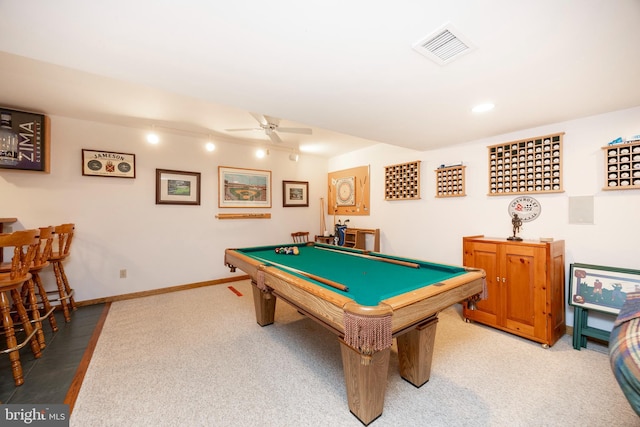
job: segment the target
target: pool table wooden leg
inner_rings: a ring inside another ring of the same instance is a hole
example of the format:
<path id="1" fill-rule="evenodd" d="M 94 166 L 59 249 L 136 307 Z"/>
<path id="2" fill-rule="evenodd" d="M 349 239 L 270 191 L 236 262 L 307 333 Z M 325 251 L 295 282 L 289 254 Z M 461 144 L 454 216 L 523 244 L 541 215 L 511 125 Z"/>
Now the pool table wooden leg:
<path id="1" fill-rule="evenodd" d="M 382 414 L 387 381 L 390 353 L 389 348 L 375 353 L 367 359 L 368 364 L 363 364 L 363 355 L 340 340 L 343 365 L 349 409 L 364 425 L 368 425 Z"/>
<path id="2" fill-rule="evenodd" d="M 436 329 L 438 318 L 434 317 L 423 323 L 413 329 L 397 337 L 398 352 L 400 372 L 401 376 L 416 387 L 420 387 L 429 380 L 433 354 Z"/>
<path id="3" fill-rule="evenodd" d="M 264 291 L 259 288 L 256 283 L 252 279 L 252 289 L 257 323 L 261 326 L 265 326 L 274 323 L 276 297 L 269 291 Z"/>

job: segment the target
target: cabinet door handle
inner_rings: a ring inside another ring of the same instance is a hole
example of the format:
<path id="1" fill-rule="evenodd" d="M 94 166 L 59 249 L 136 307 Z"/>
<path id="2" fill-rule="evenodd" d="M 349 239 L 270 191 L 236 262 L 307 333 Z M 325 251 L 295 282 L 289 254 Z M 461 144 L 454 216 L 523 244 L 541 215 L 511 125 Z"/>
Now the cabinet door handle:
<path id="1" fill-rule="evenodd" d="M 504 283 L 506 282 L 506 278 L 503 277 L 502 280 L 503 284 Z"/>

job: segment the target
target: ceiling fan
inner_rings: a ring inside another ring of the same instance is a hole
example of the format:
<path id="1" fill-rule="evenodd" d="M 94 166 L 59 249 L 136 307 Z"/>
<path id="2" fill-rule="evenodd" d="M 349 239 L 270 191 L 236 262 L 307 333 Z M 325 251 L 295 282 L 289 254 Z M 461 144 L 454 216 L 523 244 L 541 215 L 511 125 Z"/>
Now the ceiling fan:
<path id="1" fill-rule="evenodd" d="M 275 143 L 281 143 L 282 141 L 278 134 L 276 132 L 305 134 L 309 135 L 312 134 L 312 129 L 308 128 L 291 128 L 279 127 L 280 119 L 264 115 L 254 113 L 250 113 L 258 122 L 260 127 L 256 128 L 248 128 L 226 129 L 226 131 L 253 131 L 257 130 L 262 131 Z"/>

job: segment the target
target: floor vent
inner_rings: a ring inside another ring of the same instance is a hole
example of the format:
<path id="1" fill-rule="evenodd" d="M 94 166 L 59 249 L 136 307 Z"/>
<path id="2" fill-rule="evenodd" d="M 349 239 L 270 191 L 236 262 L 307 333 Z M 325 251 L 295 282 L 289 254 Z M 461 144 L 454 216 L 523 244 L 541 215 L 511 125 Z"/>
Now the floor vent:
<path id="1" fill-rule="evenodd" d="M 476 47 L 465 37 L 450 24 L 447 24 L 438 30 L 417 42 L 413 46 L 414 50 L 427 57 L 440 65 L 444 65 L 473 50 Z"/>

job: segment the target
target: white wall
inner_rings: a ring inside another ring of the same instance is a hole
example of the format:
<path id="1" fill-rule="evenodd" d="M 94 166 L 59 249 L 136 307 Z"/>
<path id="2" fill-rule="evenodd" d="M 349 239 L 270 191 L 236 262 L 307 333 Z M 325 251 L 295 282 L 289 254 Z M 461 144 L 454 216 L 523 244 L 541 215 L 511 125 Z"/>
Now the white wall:
<path id="1" fill-rule="evenodd" d="M 511 220 L 507 210 L 508 204 L 516 195 L 488 196 L 488 173 L 487 146 L 565 131 L 563 147 L 564 193 L 532 195 L 543 205 L 539 219 L 525 224 L 519 235 L 527 240 L 545 237 L 565 240 L 567 281 L 570 264 L 574 262 L 636 269 L 640 269 L 640 190 L 603 191 L 604 181 L 604 155 L 601 147 L 619 136 L 626 137 L 640 133 L 640 107 L 632 109 L 555 124 L 474 141 L 453 147 L 425 152 L 420 152 L 382 144 L 335 158 L 329 160 L 329 172 L 370 163 L 371 173 L 371 217 L 350 217 L 350 226 L 381 228 L 381 251 L 393 254 L 452 264 L 462 264 L 462 236 L 482 234 L 493 237 L 507 237 L 512 234 Z M 421 160 L 421 199 L 412 201 L 384 201 L 384 166 Z M 455 198 L 436 198 L 435 171 L 440 164 L 457 164 L 461 162 L 466 166 L 466 196 Z M 576 196 L 594 196 L 594 225 L 569 225 L 568 198 Z M 609 328 L 611 316 L 590 314 L 593 326 Z M 567 324 L 573 325 L 573 309 L 567 305 Z"/>
<path id="2" fill-rule="evenodd" d="M 535 222 L 525 223 L 521 236 L 532 240 L 544 236 L 566 240 L 567 273 L 572 262 L 640 269 L 640 190 L 603 191 L 604 169 L 602 146 L 617 137 L 640 133 L 640 107 L 623 111 L 530 129 L 427 152 L 420 152 L 382 144 L 328 160 L 303 154 L 298 163 L 288 161 L 288 153 L 273 150 L 265 160 L 255 159 L 252 146 L 218 142 L 216 152 L 206 153 L 201 139 L 165 134 L 158 147 L 146 144 L 142 130 L 52 116 L 52 162 L 50 174 L 0 171 L 0 217 L 18 217 L 14 230 L 70 222 L 76 223 L 76 237 L 66 269 L 80 301 L 234 276 L 223 265 L 224 248 L 289 242 L 292 230 L 319 231 L 320 197 L 326 198 L 327 172 L 370 164 L 371 216 L 349 217 L 351 227 L 381 228 L 381 244 L 383 252 L 459 265 L 462 258 L 462 236 L 477 234 L 507 238 L 512 232 L 507 206 L 514 196 L 487 196 L 488 170 L 486 146 L 558 132 L 565 132 L 563 159 L 564 193 L 534 195 L 542 205 L 542 214 Z M 273 214 L 270 220 L 217 220 L 214 215 L 219 212 L 237 212 L 241 209 L 219 209 L 217 201 L 217 169 L 218 165 L 272 170 L 272 209 L 262 210 Z M 155 205 L 155 172 L 156 168 L 202 172 L 201 206 Z M 135 153 L 137 178 L 128 179 L 81 176 L 81 148 Z M 421 159 L 421 201 L 384 201 L 384 166 Z M 462 161 L 466 166 L 466 197 L 435 199 L 435 169 L 441 164 L 453 164 Z M 574 196 L 594 196 L 595 221 L 593 225 L 570 225 L 568 219 L 568 198 Z M 309 207 L 282 208 L 282 180 L 309 181 Z M 596 326 L 610 324 L 610 316 L 593 316 Z M 572 309 L 567 305 L 567 324 L 573 324 Z M 128 269 L 128 278 L 119 279 L 119 269 Z M 330 228 L 333 217 L 327 216 L 327 224 Z M 44 279 L 51 286 L 51 276 Z"/>
<path id="3" fill-rule="evenodd" d="M 214 153 L 205 152 L 203 139 L 165 134 L 157 147 L 147 144 L 143 130 L 51 116 L 51 174 L 4 170 L 0 171 L 0 217 L 17 217 L 19 222 L 12 225 L 14 230 L 72 222 L 77 226 L 71 255 L 65 266 L 69 279 L 76 291 L 76 299 L 81 301 L 233 276 L 223 264 L 224 248 L 291 242 L 290 232 L 300 230 L 318 233 L 320 221 L 320 198 L 325 196 L 327 160 L 302 154 L 298 163 L 288 160 L 288 153 L 274 150 L 264 159 L 255 159 L 253 146 L 218 142 Z M 272 170 L 272 209 L 218 209 L 218 165 Z M 201 206 L 155 205 L 155 168 L 201 172 Z M 81 152 L 83 148 L 136 154 L 136 179 L 129 179 L 82 176 Z M 309 207 L 282 207 L 282 180 L 309 181 Z M 219 212 L 271 212 L 272 219 L 217 220 L 214 215 Z M 53 277 L 44 276 L 47 287 L 56 286 Z M 127 269 L 127 279 L 119 279 L 120 269 Z"/>

